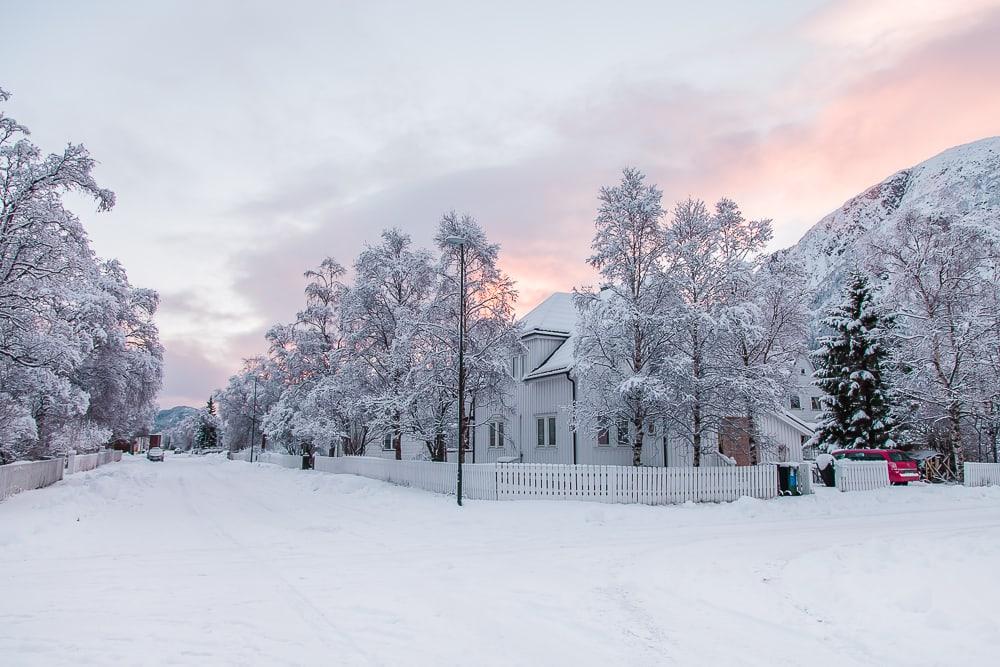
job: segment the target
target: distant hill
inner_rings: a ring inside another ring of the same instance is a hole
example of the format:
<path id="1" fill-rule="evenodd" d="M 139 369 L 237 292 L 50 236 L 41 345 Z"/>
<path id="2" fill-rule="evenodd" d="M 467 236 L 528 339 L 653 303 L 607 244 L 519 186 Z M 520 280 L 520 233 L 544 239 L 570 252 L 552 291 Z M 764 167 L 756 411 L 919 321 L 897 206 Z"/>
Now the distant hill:
<path id="1" fill-rule="evenodd" d="M 153 433 L 161 433 L 176 426 L 187 417 L 197 412 L 197 409 L 189 406 L 176 406 L 168 409 L 159 411 L 154 420 Z"/>
<path id="2" fill-rule="evenodd" d="M 816 309 L 822 309 L 839 294 L 846 274 L 860 257 L 858 252 L 870 236 L 888 228 L 910 211 L 923 215 L 957 217 L 968 223 L 977 223 L 1000 229 L 1000 137 L 991 137 L 951 148 L 915 166 L 900 171 L 848 201 L 841 207 L 820 220 L 795 246 L 785 251 L 804 262 L 810 275 L 811 287 L 816 289 Z"/>

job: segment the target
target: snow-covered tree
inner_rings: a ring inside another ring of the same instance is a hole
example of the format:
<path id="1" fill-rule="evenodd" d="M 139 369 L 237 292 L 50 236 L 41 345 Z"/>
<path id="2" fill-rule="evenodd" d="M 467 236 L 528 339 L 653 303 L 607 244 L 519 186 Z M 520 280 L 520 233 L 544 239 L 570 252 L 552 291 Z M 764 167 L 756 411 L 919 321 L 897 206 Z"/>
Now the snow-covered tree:
<path id="1" fill-rule="evenodd" d="M 667 245 L 662 223 L 661 191 L 654 185 L 648 184 L 640 170 L 626 168 L 618 185 L 602 188 L 599 195 L 600 205 L 595 222 L 596 230 L 591 246 L 593 252 L 588 261 L 600 274 L 605 284 L 602 290 L 583 289 L 576 292 L 575 301 L 579 316 L 575 350 L 577 376 L 581 387 L 578 401 L 574 408 L 574 428 L 595 431 L 608 429 L 613 425 L 630 425 L 634 465 L 639 466 L 647 421 L 662 419 L 665 393 L 658 365 L 668 352 L 671 334 L 669 315 L 674 297 L 662 275 L 662 263 Z M 627 434 L 619 433 L 618 437 L 624 441 Z"/>
<path id="2" fill-rule="evenodd" d="M 219 443 L 220 422 L 215 407 L 214 399 L 210 397 L 207 402 L 205 407 L 197 415 L 197 431 L 195 439 L 195 445 L 200 449 L 217 447 Z"/>
<path id="3" fill-rule="evenodd" d="M 74 377 L 74 382 L 84 389 L 90 398 L 85 418 L 110 430 L 113 437 L 128 437 L 148 431 L 156 408 L 155 400 L 161 384 L 163 350 L 153 318 L 158 307 L 159 297 L 155 291 L 132 287 L 121 263 L 111 260 L 98 266 L 99 307 L 94 313 L 94 330 L 93 349 L 83 360 Z"/>
<path id="4" fill-rule="evenodd" d="M 148 427 L 152 417 L 154 397 L 159 388 L 161 350 L 153 317 L 158 299 L 155 292 L 133 288 L 119 263 L 97 261 L 79 219 L 63 205 L 63 196 L 70 192 L 94 199 L 100 212 L 112 208 L 115 195 L 97 185 L 92 176 L 94 162 L 84 147 L 70 144 L 60 153 L 45 156 L 28 138 L 28 129 L 0 112 L 0 413 L 10 415 L 13 427 L 0 438 L 0 459 L 41 456 L 62 448 L 75 429 L 84 441 L 105 429 L 127 436 Z M 8 100 L 8 94 L 0 89 L 0 102 Z"/>
<path id="5" fill-rule="evenodd" d="M 810 298 L 805 271 L 801 264 L 781 255 L 772 255 L 765 260 L 746 282 L 736 288 L 734 303 L 723 315 L 723 366 L 729 368 L 732 379 L 731 394 L 742 407 L 743 426 L 749 445 L 750 464 L 754 465 L 762 460 L 761 449 L 770 446 L 759 429 L 759 418 L 764 412 L 781 410 L 783 400 L 791 388 L 791 371 L 798 356 L 805 353 L 809 314 L 806 304 Z"/>
<path id="6" fill-rule="evenodd" d="M 669 360 L 659 371 L 663 383 L 671 388 L 669 416 L 673 430 L 690 443 L 693 451 L 693 465 L 699 466 L 706 436 L 718 431 L 722 418 L 739 412 L 739 403 L 733 400 L 733 387 L 745 379 L 746 374 L 760 359 L 733 362 L 726 327 L 731 319 L 746 318 L 754 306 L 751 285 L 764 247 L 772 235 L 771 220 L 747 220 L 733 201 L 721 198 L 711 212 L 701 200 L 689 199 L 678 204 L 666 229 L 666 241 L 662 257 L 665 290 L 674 297 L 667 316 L 671 333 Z M 755 404 L 760 395 L 750 398 Z"/>
<path id="7" fill-rule="evenodd" d="M 303 403 L 311 390 L 323 379 L 337 374 L 346 354 L 342 312 L 342 304 L 346 288 L 342 280 L 345 270 L 335 259 L 327 257 L 316 270 L 307 271 L 304 276 L 309 279 L 305 289 L 306 307 L 297 314 L 295 323 L 271 327 L 267 335 L 270 348 L 267 366 L 269 380 L 280 387 L 261 423 L 268 441 L 290 452 L 311 451 L 311 443 L 305 432 L 296 429 L 304 423 L 299 415 Z"/>
<path id="8" fill-rule="evenodd" d="M 892 318 L 879 307 L 868 279 L 859 271 L 850 276 L 843 300 L 824 318 L 823 325 L 833 332 L 822 340 L 822 347 L 816 354 L 816 369 L 813 382 L 826 394 L 823 399 L 824 412 L 814 440 L 829 451 L 845 448 L 891 448 L 895 446 L 894 433 L 897 427 L 894 415 L 894 398 L 890 387 L 891 359 L 889 340 L 894 323 Z"/>
<path id="9" fill-rule="evenodd" d="M 417 398 L 414 373 L 417 363 L 419 333 L 436 287 L 435 272 L 430 252 L 413 248 L 411 237 L 397 229 L 389 229 L 382 232 L 380 243 L 368 246 L 359 255 L 355 263 L 355 286 L 346 289 L 343 312 L 344 326 L 348 333 L 350 354 L 366 366 L 370 394 L 366 398 L 370 405 L 371 420 L 368 427 L 375 432 L 391 434 L 396 458 L 401 458 L 401 439 L 405 430 L 403 418 L 410 413 Z"/>
<path id="10" fill-rule="evenodd" d="M 514 313 L 517 295 L 513 280 L 499 268 L 500 245 L 490 242 L 481 225 L 471 215 L 448 212 L 441 220 L 434 240 L 441 253 L 436 294 L 424 311 L 421 347 L 416 359 L 418 368 L 431 371 L 418 374 L 417 395 L 430 401 L 416 408 L 416 413 L 432 420 L 419 425 L 425 440 L 431 429 L 448 424 L 434 421 L 433 417 L 441 412 L 449 398 L 458 402 L 458 332 L 460 323 L 464 318 L 465 332 L 464 380 L 466 413 L 459 422 L 460 458 L 468 444 L 471 409 L 474 405 L 491 405 L 498 411 L 506 410 L 513 380 L 508 370 L 509 358 L 522 350 Z M 461 249 L 448 241 L 455 238 L 464 239 L 465 309 L 460 308 L 460 273 Z"/>
<path id="11" fill-rule="evenodd" d="M 226 387 L 216 393 L 215 398 L 222 431 L 222 446 L 232 451 L 240 450 L 250 447 L 252 443 L 260 448 L 264 431 L 262 424 L 263 418 L 280 397 L 284 387 L 274 379 L 273 369 L 269 360 L 263 357 L 254 357 L 244 361 L 243 367 L 240 372 L 230 377 Z"/>
<path id="12" fill-rule="evenodd" d="M 887 301 L 893 304 L 900 325 L 898 338 L 902 372 L 897 380 L 901 393 L 918 407 L 915 416 L 932 444 L 937 445 L 946 455 L 952 476 L 961 476 L 965 450 L 973 446 L 975 421 L 988 413 L 1000 379 L 995 362 L 1000 344 L 1000 319 L 996 307 L 1000 300 L 1000 240 L 995 229 L 944 218 L 930 218 L 912 213 L 905 216 L 883 236 L 872 240 L 869 263 L 886 276 Z"/>

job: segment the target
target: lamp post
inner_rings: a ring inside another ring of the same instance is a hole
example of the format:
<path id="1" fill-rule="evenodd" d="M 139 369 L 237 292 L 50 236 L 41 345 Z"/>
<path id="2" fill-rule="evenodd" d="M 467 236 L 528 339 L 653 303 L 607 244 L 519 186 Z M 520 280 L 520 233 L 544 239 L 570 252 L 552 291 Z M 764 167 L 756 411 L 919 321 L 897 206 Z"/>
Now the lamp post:
<path id="1" fill-rule="evenodd" d="M 460 296 L 459 307 L 459 345 L 458 378 L 458 455 L 456 496 L 458 505 L 462 506 L 462 469 L 464 457 L 465 415 L 465 380 L 464 351 L 466 319 L 466 289 L 465 285 L 466 277 L 465 251 L 466 243 L 465 238 L 457 236 L 449 236 L 445 240 L 448 245 L 459 247 Z"/>

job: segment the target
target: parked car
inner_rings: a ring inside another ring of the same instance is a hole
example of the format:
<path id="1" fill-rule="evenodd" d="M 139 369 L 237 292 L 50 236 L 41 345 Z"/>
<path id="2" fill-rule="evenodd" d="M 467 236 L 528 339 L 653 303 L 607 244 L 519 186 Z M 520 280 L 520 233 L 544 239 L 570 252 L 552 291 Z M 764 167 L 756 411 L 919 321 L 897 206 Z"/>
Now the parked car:
<path id="1" fill-rule="evenodd" d="M 150 447 L 147 452 L 147 459 L 151 461 L 157 461 L 161 462 L 164 461 L 164 450 L 159 447 Z"/>
<path id="2" fill-rule="evenodd" d="M 912 481 L 917 481 L 921 478 L 917 462 L 905 452 L 898 450 L 864 449 L 845 449 L 832 452 L 834 459 L 845 459 L 857 461 L 876 461 L 883 460 L 887 461 L 888 467 L 889 479 L 892 484 L 904 485 Z"/>

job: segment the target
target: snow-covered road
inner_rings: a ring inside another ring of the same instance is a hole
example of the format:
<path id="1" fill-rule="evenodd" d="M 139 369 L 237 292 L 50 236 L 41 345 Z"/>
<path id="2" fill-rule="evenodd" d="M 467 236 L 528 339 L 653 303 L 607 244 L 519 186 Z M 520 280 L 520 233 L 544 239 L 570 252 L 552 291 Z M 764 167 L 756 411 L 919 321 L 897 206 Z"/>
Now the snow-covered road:
<path id="1" fill-rule="evenodd" d="M 841 495 L 824 489 L 816 497 L 681 507 L 610 506 L 565 502 L 471 502 L 459 510 L 452 499 L 359 478 L 179 455 L 157 465 L 138 458 L 77 475 L 47 489 L 20 494 L 0 504 L 0 664 L 664 664 L 992 664 L 1000 653 L 1000 490 L 918 487 Z"/>

